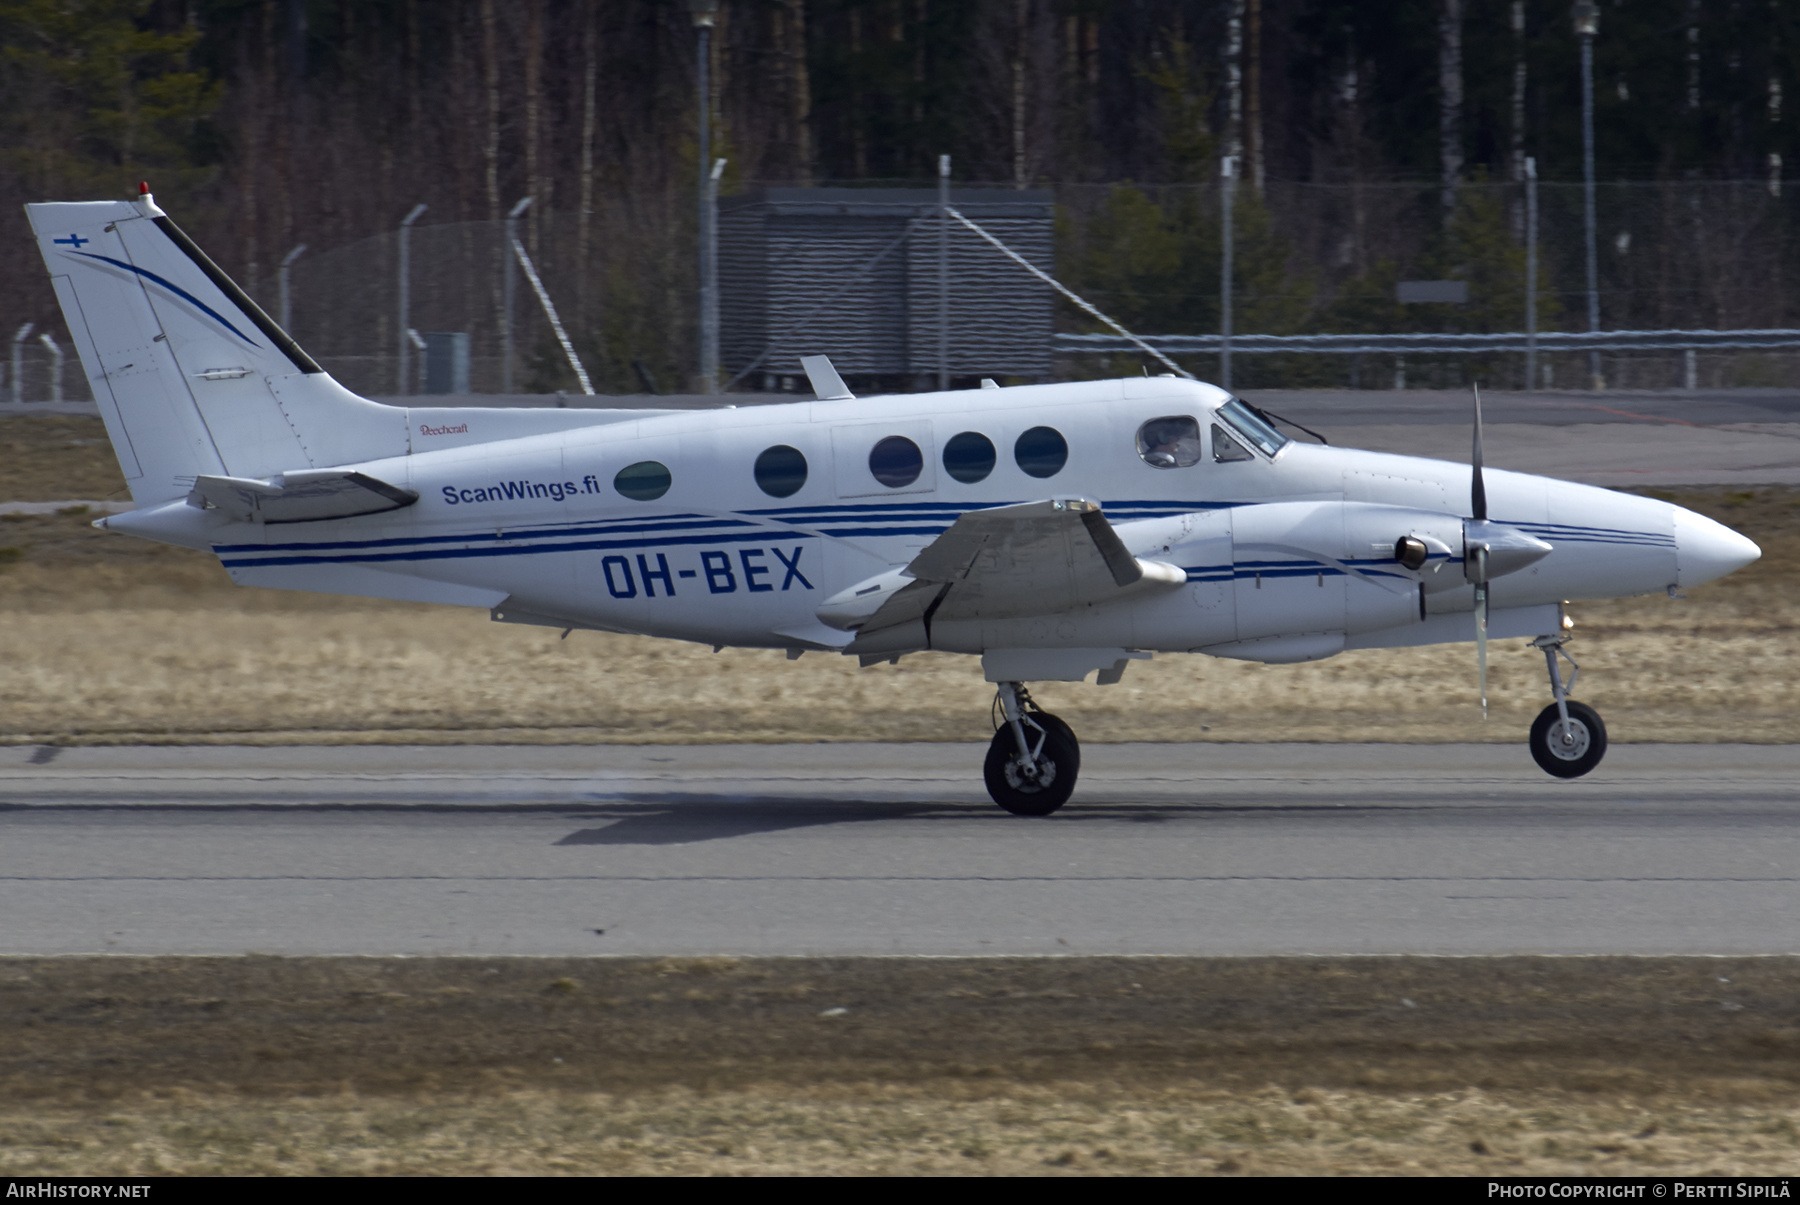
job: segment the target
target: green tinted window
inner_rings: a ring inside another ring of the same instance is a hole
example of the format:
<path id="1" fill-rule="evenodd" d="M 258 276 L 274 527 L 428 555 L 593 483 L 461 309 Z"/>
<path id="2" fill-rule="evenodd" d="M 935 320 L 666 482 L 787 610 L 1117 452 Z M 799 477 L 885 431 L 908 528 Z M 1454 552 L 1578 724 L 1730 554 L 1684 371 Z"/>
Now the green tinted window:
<path id="1" fill-rule="evenodd" d="M 671 471 L 663 464 L 653 461 L 637 462 L 622 469 L 615 475 L 614 486 L 618 493 L 633 500 L 648 501 L 658 499 L 668 491 L 672 483 Z"/>

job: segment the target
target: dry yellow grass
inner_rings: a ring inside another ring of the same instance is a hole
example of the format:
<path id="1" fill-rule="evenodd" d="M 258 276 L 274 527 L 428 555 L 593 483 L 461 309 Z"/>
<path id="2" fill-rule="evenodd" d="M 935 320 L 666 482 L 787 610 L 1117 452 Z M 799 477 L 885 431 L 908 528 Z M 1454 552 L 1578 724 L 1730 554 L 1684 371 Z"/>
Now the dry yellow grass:
<path id="1" fill-rule="evenodd" d="M 1794 1002 L 1800 962 L 1765 959 L 403 959 L 110 959 L 0 960 L 0 1174 L 1089 1174 L 1792 1175 L 1800 1172 Z"/>
<path id="2" fill-rule="evenodd" d="M 8 415 L 0 419 L 0 501 L 55 501 L 67 499 L 128 499 L 126 486 L 100 418 L 71 415 Z"/>
<path id="3" fill-rule="evenodd" d="M 1457 1091 L 1397 1096 L 1364 1090 L 1151 1090 L 1077 1083 L 998 1089 L 954 1082 L 919 1085 L 862 1084 L 798 1090 L 788 1085 L 711 1092 L 672 1088 L 633 1096 L 517 1090 L 467 1098 L 406 1099 L 345 1093 L 270 1101 L 189 1093 L 108 1103 L 103 1109 L 0 1109 L 0 1173 L 11 1175 L 919 1175 L 1115 1175 L 1784 1176 L 1800 1172 L 1800 1105 L 1790 1099 L 1725 1104 L 1543 1092 Z"/>
<path id="4" fill-rule="evenodd" d="M 985 740 L 991 691 L 973 659 L 929 654 L 862 671 L 846 658 L 814 654 L 790 664 L 777 652 L 727 650 L 587 632 L 559 641 L 554 631 L 490 624 L 484 615 L 406 606 L 333 606 L 311 610 L 209 605 L 0 611 L 0 641 L 9 651 L 0 684 L 0 739 L 9 742 L 665 742 L 851 740 Z M 1492 674 L 1493 719 L 1481 723 L 1467 647 L 1351 653 L 1317 665 L 1276 667 L 1182 656 L 1136 665 L 1119 686 L 1045 684 L 1036 695 L 1090 740 L 1515 740 L 1547 699 L 1541 657 L 1514 640 L 1495 649 Z M 1800 641 L 1747 624 L 1693 630 L 1625 621 L 1613 629 L 1591 619 L 1575 652 L 1584 666 L 1580 697 L 1601 709 L 1616 740 L 1785 741 L 1793 739 L 1800 694 Z"/>
<path id="5" fill-rule="evenodd" d="M 775 651 L 728 650 L 579 631 L 563 642 L 554 630 L 491 623 L 484 612 L 233 588 L 212 557 L 92 530 L 85 514 L 0 520 L 0 742 L 676 742 L 850 740 L 986 740 L 990 692 L 974 659 L 928 654 L 865 670 L 839 655 L 811 654 L 792 664 Z M 1800 635 L 1789 600 L 1800 581 L 1800 490 L 1690 491 L 1678 499 L 1744 530 L 1765 546 L 1765 560 L 1680 602 L 1657 598 L 1576 606 L 1581 698 L 1602 710 L 1614 740 L 1788 741 L 1800 736 Z M 1515 741 L 1548 698 L 1540 656 L 1512 640 L 1494 650 L 1491 721 L 1480 722 L 1471 646 L 1349 653 L 1316 665 L 1273 666 L 1170 655 L 1132 666 L 1120 686 L 1045 684 L 1036 693 L 1088 740 L 1240 740 Z M 0 473 L 0 496 L 41 494 L 71 474 L 104 495 L 104 449 L 78 430 L 36 418 L 35 468 Z M 61 478 L 42 464 L 72 462 Z"/>

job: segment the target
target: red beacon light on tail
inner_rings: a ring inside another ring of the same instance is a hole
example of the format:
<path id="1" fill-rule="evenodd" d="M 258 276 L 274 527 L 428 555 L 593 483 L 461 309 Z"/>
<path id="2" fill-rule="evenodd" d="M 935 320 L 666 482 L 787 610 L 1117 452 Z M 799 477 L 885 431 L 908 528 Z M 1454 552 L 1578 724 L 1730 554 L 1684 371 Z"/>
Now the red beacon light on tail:
<path id="1" fill-rule="evenodd" d="M 146 217 L 154 219 L 165 217 L 162 211 L 155 204 L 148 181 L 140 181 L 138 185 L 138 192 L 135 202 L 140 212 Z"/>

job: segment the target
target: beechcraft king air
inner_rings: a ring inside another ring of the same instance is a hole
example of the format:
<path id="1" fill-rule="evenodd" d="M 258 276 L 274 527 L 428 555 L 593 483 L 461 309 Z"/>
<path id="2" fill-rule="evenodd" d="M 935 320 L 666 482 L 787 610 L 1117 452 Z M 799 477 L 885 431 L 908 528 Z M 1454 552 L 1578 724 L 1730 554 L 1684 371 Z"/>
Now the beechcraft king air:
<path id="1" fill-rule="evenodd" d="M 806 361 L 818 400 L 703 411 L 403 408 L 370 402 L 343 389 L 191 242 L 142 190 L 137 200 L 27 205 L 30 221 L 136 506 L 99 524 L 120 533 L 213 552 L 237 584 L 488 608 L 494 621 L 641 634 L 727 646 L 844 653 L 871 665 L 927 649 L 975 655 L 998 693 L 998 721 L 984 769 L 991 796 L 1010 813 L 1047 815 L 1071 796 L 1080 752 L 1069 726 L 1031 702 L 1027 682 L 1118 680 L 1132 659 L 1182 652 L 1271 663 L 1311 662 L 1342 651 L 1476 640 L 1484 669 L 1487 638 L 1527 638 L 1545 654 L 1552 699 L 1530 730 L 1530 753 L 1548 773 L 1569 779 L 1591 771 L 1607 748 L 1601 717 L 1569 696 L 1566 602 L 1677 590 L 1718 578 L 1757 559 L 1759 548 L 1728 528 L 1666 502 L 1481 466 L 1478 400 L 1472 466 L 1293 442 L 1257 409 L 1211 385 L 1168 376 L 854 399 L 823 356 Z"/>

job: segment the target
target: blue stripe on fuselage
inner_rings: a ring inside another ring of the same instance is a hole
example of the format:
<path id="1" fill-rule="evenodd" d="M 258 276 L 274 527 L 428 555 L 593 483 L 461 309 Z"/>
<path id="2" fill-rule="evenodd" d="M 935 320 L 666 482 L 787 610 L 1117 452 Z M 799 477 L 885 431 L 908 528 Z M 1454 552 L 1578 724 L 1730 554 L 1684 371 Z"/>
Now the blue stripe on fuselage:
<path id="1" fill-rule="evenodd" d="M 220 559 L 225 568 L 235 568 L 312 564 L 378 563 L 515 556 L 571 551 L 600 551 L 703 544 L 746 543 L 775 539 L 817 539 L 814 533 L 761 528 L 753 531 L 685 536 L 659 536 L 649 539 L 572 541 L 458 549 L 440 548 L 411 551 L 322 556 L 299 555 L 264 558 Z"/>

